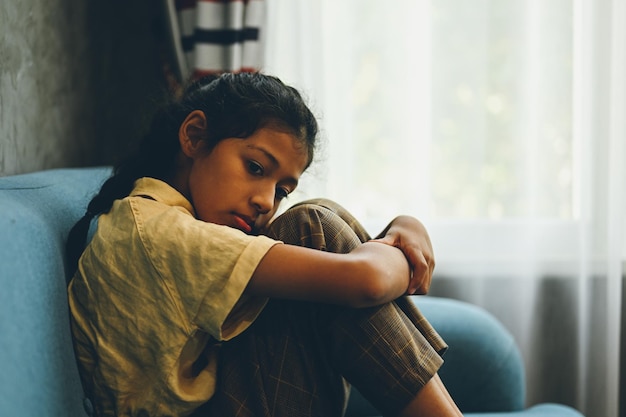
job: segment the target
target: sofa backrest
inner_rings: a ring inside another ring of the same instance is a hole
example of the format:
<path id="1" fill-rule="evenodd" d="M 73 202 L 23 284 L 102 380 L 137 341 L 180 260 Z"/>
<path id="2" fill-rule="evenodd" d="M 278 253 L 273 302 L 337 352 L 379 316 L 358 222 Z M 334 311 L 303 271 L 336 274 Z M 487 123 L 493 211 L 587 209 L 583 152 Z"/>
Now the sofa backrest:
<path id="1" fill-rule="evenodd" d="M 87 203 L 111 172 L 109 168 L 84 168 L 51 170 L 28 174 L 0 178 L 0 416 L 38 416 L 65 417 L 84 416 L 81 388 L 71 343 L 67 305 L 64 259 L 64 245 L 70 228 L 84 213 Z"/>

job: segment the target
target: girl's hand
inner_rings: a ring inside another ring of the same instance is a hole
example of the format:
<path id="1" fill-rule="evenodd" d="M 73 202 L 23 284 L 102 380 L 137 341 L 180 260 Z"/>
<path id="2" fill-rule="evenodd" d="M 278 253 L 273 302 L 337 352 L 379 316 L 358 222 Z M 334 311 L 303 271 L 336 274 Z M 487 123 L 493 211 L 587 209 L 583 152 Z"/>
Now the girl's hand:
<path id="1" fill-rule="evenodd" d="M 409 216 L 399 216 L 392 221 L 374 241 L 393 246 L 401 250 L 408 261 L 411 273 L 407 294 L 426 294 L 430 287 L 435 263 L 432 246 L 428 233 L 422 223 L 418 220 Z"/>

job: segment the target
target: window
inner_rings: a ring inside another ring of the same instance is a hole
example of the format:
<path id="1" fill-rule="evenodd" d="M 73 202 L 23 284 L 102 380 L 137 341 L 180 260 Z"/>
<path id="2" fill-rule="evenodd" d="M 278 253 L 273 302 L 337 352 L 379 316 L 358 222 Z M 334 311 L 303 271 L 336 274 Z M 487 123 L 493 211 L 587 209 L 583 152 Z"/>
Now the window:
<path id="1" fill-rule="evenodd" d="M 465 268 L 468 262 L 491 266 L 495 270 L 522 271 L 529 255 L 539 260 L 532 268 L 560 271 L 574 260 L 585 231 L 585 199 L 581 198 L 591 185 L 581 176 L 590 163 L 586 141 L 591 140 L 584 121 L 592 105 L 580 77 L 585 68 L 581 61 L 592 57 L 581 34 L 590 29 L 580 1 L 499 0 L 398 0 L 392 4 L 368 0 L 324 1 L 292 4 L 301 20 L 286 18 L 287 4 L 273 3 L 283 16 L 270 23 L 268 70 L 302 89 L 310 98 L 325 134 L 324 154 L 303 184 L 299 199 L 322 194 L 340 202 L 357 215 L 374 234 L 398 213 L 409 213 L 421 219 L 429 226 L 441 266 Z"/>

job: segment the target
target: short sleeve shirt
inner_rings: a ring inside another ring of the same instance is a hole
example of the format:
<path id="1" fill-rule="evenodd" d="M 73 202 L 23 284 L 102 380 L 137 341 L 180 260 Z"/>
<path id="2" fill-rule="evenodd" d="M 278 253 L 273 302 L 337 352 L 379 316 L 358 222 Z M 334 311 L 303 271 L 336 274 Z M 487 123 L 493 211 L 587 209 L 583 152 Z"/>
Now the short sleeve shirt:
<path id="1" fill-rule="evenodd" d="M 100 216 L 96 233 L 80 259 L 78 271 L 69 285 L 68 292 L 77 357 L 83 383 L 94 404 L 98 416 L 121 415 L 175 416 L 187 414 L 211 398 L 215 387 L 216 365 L 219 343 L 234 337 L 243 331 L 255 320 L 267 301 L 263 298 L 244 296 L 243 292 L 259 262 L 271 247 L 279 242 L 263 236 L 250 236 L 237 229 L 197 220 L 189 200 L 166 183 L 152 178 L 138 179 L 130 196 L 116 201 L 109 213 Z"/>

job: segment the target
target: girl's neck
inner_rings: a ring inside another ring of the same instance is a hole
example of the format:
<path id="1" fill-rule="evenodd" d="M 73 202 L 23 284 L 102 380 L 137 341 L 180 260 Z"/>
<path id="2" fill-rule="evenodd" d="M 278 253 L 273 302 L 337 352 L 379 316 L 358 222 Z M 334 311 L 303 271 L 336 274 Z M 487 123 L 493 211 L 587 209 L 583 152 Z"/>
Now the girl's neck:
<path id="1" fill-rule="evenodd" d="M 190 201 L 190 197 L 188 183 L 189 174 L 191 166 L 190 165 L 190 160 L 181 151 L 177 157 L 177 158 L 173 168 L 169 175 L 164 178 L 164 181 L 174 188 Z"/>

